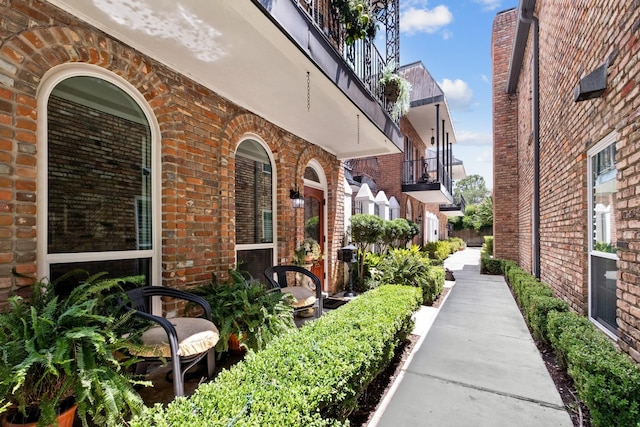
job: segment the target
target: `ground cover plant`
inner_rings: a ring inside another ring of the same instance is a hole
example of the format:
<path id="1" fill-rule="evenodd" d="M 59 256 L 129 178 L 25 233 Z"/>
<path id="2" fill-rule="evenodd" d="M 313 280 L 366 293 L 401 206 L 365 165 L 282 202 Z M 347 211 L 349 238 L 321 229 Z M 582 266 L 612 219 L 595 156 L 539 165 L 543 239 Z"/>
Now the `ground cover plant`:
<path id="1" fill-rule="evenodd" d="M 414 287 L 385 285 L 364 294 L 347 304 L 302 327 L 298 332 L 279 337 L 257 354 L 250 350 L 244 361 L 221 373 L 213 382 L 201 385 L 192 397 L 175 399 L 166 409 L 159 405 L 146 409 L 144 415 L 131 421 L 131 427 L 156 426 L 253 426 L 266 425 L 299 426 L 335 426 L 346 425 L 346 418 L 357 406 L 358 397 L 371 381 L 390 361 L 398 344 L 408 336 L 413 327 L 412 315 L 421 303 L 421 291 Z"/>

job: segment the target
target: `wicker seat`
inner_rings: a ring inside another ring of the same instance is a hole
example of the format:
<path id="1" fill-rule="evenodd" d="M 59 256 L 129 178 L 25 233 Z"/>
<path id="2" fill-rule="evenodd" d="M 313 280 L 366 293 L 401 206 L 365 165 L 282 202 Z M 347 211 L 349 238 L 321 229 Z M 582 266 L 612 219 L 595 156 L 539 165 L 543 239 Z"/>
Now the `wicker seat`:
<path id="1" fill-rule="evenodd" d="M 180 290 L 158 286 L 147 286 L 139 288 L 135 288 L 126 292 L 129 299 L 124 306 L 126 310 L 135 310 L 135 315 L 157 324 L 144 332 L 141 338 L 143 347 L 130 350 L 133 355 L 143 358 L 166 358 L 171 360 L 174 377 L 174 396 L 184 396 L 184 374 L 203 358 L 207 356 L 207 375 L 212 378 L 215 367 L 215 352 L 214 348 L 219 339 L 219 331 L 211 320 L 211 308 L 207 301 L 199 296 Z M 203 312 L 203 317 L 185 317 L 167 318 L 151 314 L 151 298 L 155 296 L 163 296 L 186 300 L 199 305 Z"/>
<path id="2" fill-rule="evenodd" d="M 317 276 L 308 270 L 302 267 L 293 265 L 279 265 L 267 268 L 264 272 L 264 275 L 273 289 L 280 289 L 281 292 L 291 293 L 295 299 L 294 314 L 299 314 L 309 309 L 314 309 L 314 317 L 319 318 L 323 311 L 322 288 L 320 280 Z"/>

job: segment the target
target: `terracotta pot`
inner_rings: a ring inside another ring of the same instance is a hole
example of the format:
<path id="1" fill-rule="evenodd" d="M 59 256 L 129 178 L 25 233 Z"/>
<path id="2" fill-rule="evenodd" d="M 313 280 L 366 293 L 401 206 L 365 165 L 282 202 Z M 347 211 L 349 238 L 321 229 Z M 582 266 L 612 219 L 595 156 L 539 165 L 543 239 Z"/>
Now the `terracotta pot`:
<path id="1" fill-rule="evenodd" d="M 74 423 L 77 404 L 75 404 L 64 412 L 59 415 L 57 419 L 58 427 L 72 427 Z M 18 424 L 8 421 L 6 413 L 2 420 L 2 427 L 37 427 L 37 422 L 28 423 L 24 424 Z"/>
<path id="2" fill-rule="evenodd" d="M 228 343 L 229 351 L 232 353 L 237 354 L 241 354 L 246 352 L 246 348 L 241 346 L 240 341 L 237 335 L 235 334 L 231 334 L 229 338 Z"/>

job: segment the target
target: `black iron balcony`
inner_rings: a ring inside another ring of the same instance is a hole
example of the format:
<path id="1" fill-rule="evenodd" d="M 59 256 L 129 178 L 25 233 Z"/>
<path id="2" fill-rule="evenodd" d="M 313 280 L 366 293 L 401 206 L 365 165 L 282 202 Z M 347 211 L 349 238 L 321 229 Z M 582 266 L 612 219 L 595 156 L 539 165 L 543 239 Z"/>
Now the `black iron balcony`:
<path id="1" fill-rule="evenodd" d="M 379 82 L 382 74 L 382 69 L 389 61 L 399 65 L 399 0 L 380 0 L 371 2 L 375 20 L 385 32 L 385 51 L 383 56 L 370 38 L 357 40 L 352 44 L 347 44 L 346 30 L 340 19 L 338 12 L 331 0 L 293 0 L 309 16 L 314 24 L 327 38 L 330 43 L 341 55 L 345 62 L 358 78 L 370 94 L 389 112 L 394 105 L 388 102 L 384 95 L 384 89 Z"/>
<path id="2" fill-rule="evenodd" d="M 438 157 L 434 156 L 423 159 L 408 161 L 404 161 L 403 170 L 402 192 L 407 193 L 424 203 L 428 203 L 449 204 L 453 203 L 452 190 L 452 180 L 449 171 L 450 167 L 445 167 Z"/>
<path id="3" fill-rule="evenodd" d="M 439 208 L 441 213 L 445 214 L 447 216 L 463 216 L 466 209 L 466 201 L 462 195 L 454 196 L 454 200 L 452 204 L 440 204 Z"/>

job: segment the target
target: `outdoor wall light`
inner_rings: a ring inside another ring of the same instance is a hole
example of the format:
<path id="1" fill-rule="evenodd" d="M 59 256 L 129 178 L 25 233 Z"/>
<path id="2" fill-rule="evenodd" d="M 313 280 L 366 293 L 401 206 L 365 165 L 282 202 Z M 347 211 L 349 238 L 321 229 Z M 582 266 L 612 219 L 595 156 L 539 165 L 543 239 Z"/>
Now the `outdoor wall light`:
<path id="1" fill-rule="evenodd" d="M 290 192 L 290 200 L 291 198 L 293 208 L 297 208 L 296 209 L 305 207 L 304 206 L 304 198 L 298 190 L 297 186 L 296 185 L 296 189 L 291 189 Z"/>
<path id="2" fill-rule="evenodd" d="M 431 145 L 434 145 L 435 144 L 434 129 L 435 128 L 431 128 L 432 132 L 431 141 Z"/>

